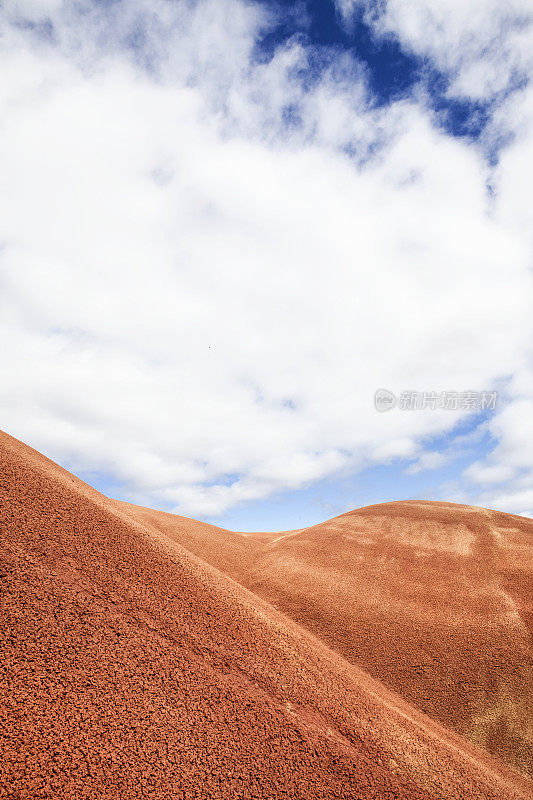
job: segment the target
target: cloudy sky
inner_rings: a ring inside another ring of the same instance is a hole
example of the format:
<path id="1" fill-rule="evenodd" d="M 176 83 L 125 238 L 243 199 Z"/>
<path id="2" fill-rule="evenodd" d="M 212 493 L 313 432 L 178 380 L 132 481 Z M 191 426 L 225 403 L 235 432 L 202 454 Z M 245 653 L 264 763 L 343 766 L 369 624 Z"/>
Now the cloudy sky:
<path id="1" fill-rule="evenodd" d="M 533 206 L 530 187 L 533 174 L 533 15 L 530 0 L 315 0 L 271 3 L 248 0 L 3 0 L 0 45 L 0 214 L 1 426 L 110 495 L 239 529 L 286 529 L 303 526 L 369 503 L 410 498 L 448 499 L 533 516 Z M 373 401 L 378 388 L 395 393 L 396 407 L 378 412 Z"/>

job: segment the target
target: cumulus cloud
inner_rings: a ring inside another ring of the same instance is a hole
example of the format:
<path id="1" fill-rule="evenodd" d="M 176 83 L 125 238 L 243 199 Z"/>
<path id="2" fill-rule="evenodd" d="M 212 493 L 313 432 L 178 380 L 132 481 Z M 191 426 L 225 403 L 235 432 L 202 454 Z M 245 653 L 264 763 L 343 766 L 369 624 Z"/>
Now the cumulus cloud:
<path id="1" fill-rule="evenodd" d="M 516 372 L 509 386 L 508 399 L 499 412 L 490 420 L 489 427 L 494 445 L 485 458 L 475 462 L 466 469 L 463 476 L 467 488 L 470 484 L 469 493 L 479 504 L 533 517 L 533 369 L 526 369 Z"/>
<path id="2" fill-rule="evenodd" d="M 363 10 L 365 19 L 378 37 L 395 35 L 406 50 L 427 59 L 431 66 L 446 74 L 450 80 L 449 94 L 479 99 L 486 99 L 521 83 L 530 75 L 533 56 L 533 12 L 529 0 L 447 0 L 385 0 L 378 2 L 371 0 L 336 0 L 339 11 L 348 24 L 352 23 L 355 10 Z"/>
<path id="3" fill-rule="evenodd" d="M 442 411 L 376 413 L 372 402 L 375 389 L 483 390 L 506 378 L 510 381 L 508 404 L 494 422 L 494 435 L 502 441 L 501 460 L 513 471 L 519 450 L 513 420 L 519 418 L 512 380 L 527 369 L 531 328 L 531 243 L 524 209 L 514 200 L 514 187 L 526 195 L 520 166 L 529 156 L 518 121 L 497 173 L 492 174 L 479 147 L 443 133 L 416 97 L 379 108 L 372 102 L 362 65 L 333 51 L 315 51 L 303 38 L 280 44 L 270 59 L 257 56 L 257 40 L 275 21 L 270 10 L 237 0 L 179 4 L 124 2 L 108 5 L 20 2 L 5 5 L 0 67 L 9 78 L 2 90 L 0 242 L 1 321 L 4 349 L 0 393 L 4 429 L 75 469 L 104 471 L 125 484 L 131 497 L 192 515 L 215 516 L 229 508 L 374 463 L 416 457 L 421 468 L 430 468 L 439 454 L 421 453 L 425 439 L 451 430 L 465 414 Z M 487 466 L 470 473 L 474 482 Z"/>
<path id="4" fill-rule="evenodd" d="M 416 461 L 406 469 L 406 474 L 417 474 L 423 471 L 436 469 L 444 465 L 449 459 L 451 455 L 435 451 L 427 451 L 422 453 Z"/>

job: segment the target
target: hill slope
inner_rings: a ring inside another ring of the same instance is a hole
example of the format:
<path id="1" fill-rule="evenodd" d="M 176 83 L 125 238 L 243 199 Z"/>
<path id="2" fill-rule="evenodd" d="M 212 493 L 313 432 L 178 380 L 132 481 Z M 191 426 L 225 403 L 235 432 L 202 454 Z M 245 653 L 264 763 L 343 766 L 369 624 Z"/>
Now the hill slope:
<path id="1" fill-rule="evenodd" d="M 533 774 L 533 654 L 531 637 L 533 617 L 533 520 L 457 504 L 422 502 L 398 502 L 364 508 L 304 530 L 279 534 L 236 534 L 160 512 L 124 505 L 133 517 L 158 528 L 277 607 L 312 632 L 352 663 L 359 665 L 427 713 L 526 774 Z"/>
<path id="2" fill-rule="evenodd" d="M 307 798 L 456 798 L 525 799 L 532 786 L 410 706 L 276 610 L 151 527 L 134 521 L 120 508 L 43 457 L 6 435 L 0 435 L 1 568 L 0 689 L 0 796 L 8 798 L 184 798 Z"/>

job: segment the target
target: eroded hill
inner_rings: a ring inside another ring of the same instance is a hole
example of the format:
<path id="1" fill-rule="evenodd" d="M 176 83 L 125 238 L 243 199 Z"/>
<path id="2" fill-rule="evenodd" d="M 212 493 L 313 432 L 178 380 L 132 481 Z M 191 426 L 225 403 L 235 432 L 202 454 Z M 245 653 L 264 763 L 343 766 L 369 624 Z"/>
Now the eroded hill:
<path id="1" fill-rule="evenodd" d="M 532 786 L 496 761 L 430 719 L 326 646 L 314 635 L 156 529 L 138 519 L 16 440 L 0 435 L 1 572 L 0 685 L 0 795 L 7 798 L 167 798 L 269 798 L 381 798 L 483 798 L 493 800 L 525 800 Z"/>
<path id="2" fill-rule="evenodd" d="M 354 664 L 359 665 L 428 714 L 530 776 L 533 769 L 533 654 L 532 643 L 533 599 L 533 520 L 473 507 L 433 502 L 398 502 L 360 509 L 304 530 L 275 534 L 237 534 L 159 512 L 125 505 L 132 516 L 156 527 L 285 612 Z"/>

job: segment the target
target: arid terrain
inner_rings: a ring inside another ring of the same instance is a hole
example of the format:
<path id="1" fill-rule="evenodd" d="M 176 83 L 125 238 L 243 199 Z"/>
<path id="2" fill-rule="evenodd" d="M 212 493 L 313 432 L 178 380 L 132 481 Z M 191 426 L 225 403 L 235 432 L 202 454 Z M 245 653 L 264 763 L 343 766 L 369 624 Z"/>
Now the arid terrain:
<path id="1" fill-rule="evenodd" d="M 352 663 L 362 667 L 426 713 L 531 777 L 533 768 L 533 520 L 467 506 L 430 502 L 402 502 L 378 505 L 354 511 L 308 529 L 276 534 L 236 534 L 164 513 L 126 506 L 134 518 L 157 529 L 252 590 L 309 630 Z"/>
<path id="2" fill-rule="evenodd" d="M 363 509 L 302 531 L 274 534 L 235 534 L 194 521 L 109 500 L 38 453 L 5 434 L 0 434 L 0 560 L 2 625 L 0 631 L 0 797 L 21 800 L 33 798 L 190 800 L 324 798 L 528 800 L 533 788 L 529 779 L 531 743 L 531 521 L 480 509 L 432 503 L 397 503 Z"/>

